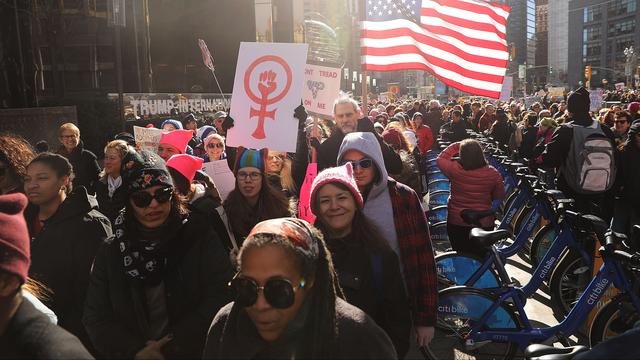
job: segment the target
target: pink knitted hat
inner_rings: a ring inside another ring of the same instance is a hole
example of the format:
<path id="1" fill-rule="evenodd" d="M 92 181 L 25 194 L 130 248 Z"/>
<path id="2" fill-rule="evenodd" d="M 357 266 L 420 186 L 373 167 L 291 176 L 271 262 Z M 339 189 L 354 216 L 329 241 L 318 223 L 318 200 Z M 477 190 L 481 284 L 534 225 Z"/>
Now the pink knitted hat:
<path id="1" fill-rule="evenodd" d="M 193 135 L 193 132 L 190 130 L 175 130 L 170 132 L 164 133 L 160 139 L 159 144 L 167 144 L 172 146 L 178 150 L 182 154 L 184 154 L 187 146 Z"/>
<path id="2" fill-rule="evenodd" d="M 351 192 L 360 209 L 363 205 L 363 198 L 358 188 L 355 180 L 353 176 L 353 171 L 351 163 L 347 163 L 344 165 L 339 167 L 329 168 L 324 170 L 317 175 L 312 184 L 310 198 L 310 206 L 314 215 L 316 215 L 315 210 L 317 205 L 316 203 L 317 191 L 324 185 L 330 183 L 339 183 L 347 187 Z"/>
<path id="3" fill-rule="evenodd" d="M 178 154 L 171 156 L 167 162 L 166 166 L 172 168 L 177 171 L 185 177 L 189 182 L 193 181 L 196 172 L 201 169 L 204 161 L 202 158 L 197 157 L 185 154 Z"/>

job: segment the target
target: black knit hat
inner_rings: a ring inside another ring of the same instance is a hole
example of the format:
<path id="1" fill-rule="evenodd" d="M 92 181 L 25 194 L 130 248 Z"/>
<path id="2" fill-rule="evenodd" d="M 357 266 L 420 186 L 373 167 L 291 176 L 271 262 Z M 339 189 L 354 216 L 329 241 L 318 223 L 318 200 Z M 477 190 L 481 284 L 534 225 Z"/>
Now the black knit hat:
<path id="1" fill-rule="evenodd" d="M 160 156 L 153 152 L 143 150 L 141 151 L 130 151 L 123 159 L 121 172 L 123 180 L 126 185 L 129 192 L 133 192 L 146 189 L 158 185 L 172 187 L 173 183 L 164 161 Z"/>
<path id="2" fill-rule="evenodd" d="M 574 114 L 584 114 L 589 112 L 590 106 L 590 96 L 588 91 L 583 87 L 581 87 L 568 96 L 567 103 L 567 110 Z"/>

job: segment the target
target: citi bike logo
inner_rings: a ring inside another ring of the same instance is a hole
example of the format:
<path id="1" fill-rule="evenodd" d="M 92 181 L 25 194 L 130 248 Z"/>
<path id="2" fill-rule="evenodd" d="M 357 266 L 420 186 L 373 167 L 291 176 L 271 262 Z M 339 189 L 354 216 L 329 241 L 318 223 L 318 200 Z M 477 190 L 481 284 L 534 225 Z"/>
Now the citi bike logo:
<path id="1" fill-rule="evenodd" d="M 437 268 L 437 273 L 443 275 L 448 273 L 452 273 L 456 272 L 456 268 L 455 267 L 451 265 L 447 266 L 442 266 L 438 265 Z"/>
<path id="2" fill-rule="evenodd" d="M 593 305 L 598 299 L 601 295 L 606 289 L 609 283 L 609 280 L 605 278 L 604 277 L 601 281 L 596 284 L 594 289 L 589 296 L 587 302 L 589 305 Z"/>
<path id="3" fill-rule="evenodd" d="M 508 212 L 503 221 L 506 223 L 510 223 L 514 216 L 517 211 L 517 208 L 512 208 L 511 211 Z"/>
<path id="4" fill-rule="evenodd" d="M 439 305 L 438 308 L 438 312 L 444 313 L 459 314 L 468 314 L 469 310 L 463 305 L 459 304 L 457 304 L 452 305 Z"/>
<path id="5" fill-rule="evenodd" d="M 553 266 L 556 260 L 556 257 L 553 257 L 547 261 L 541 271 L 540 276 L 541 279 L 544 279 Z"/>

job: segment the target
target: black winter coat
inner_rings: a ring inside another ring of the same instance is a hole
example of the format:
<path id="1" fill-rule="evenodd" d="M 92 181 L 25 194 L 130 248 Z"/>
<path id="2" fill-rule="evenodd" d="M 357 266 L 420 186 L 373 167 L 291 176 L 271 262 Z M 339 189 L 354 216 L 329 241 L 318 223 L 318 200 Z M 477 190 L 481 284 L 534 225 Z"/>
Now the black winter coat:
<path id="1" fill-rule="evenodd" d="M 82 140 L 80 141 L 77 147 L 69 154 L 64 147 L 60 147 L 57 153 L 66 157 L 72 165 L 75 176 L 73 180 L 73 187 L 76 188 L 83 185 L 91 195 L 95 193 L 95 184 L 98 180 L 101 169 L 97 161 L 97 156 L 90 151 L 84 149 Z"/>
<path id="2" fill-rule="evenodd" d="M 443 138 L 447 141 L 454 142 L 458 142 L 463 140 L 469 137 L 469 136 L 466 130 L 467 128 L 467 123 L 463 120 L 458 121 L 460 122 L 455 123 L 451 121 L 443 125 L 442 128 L 444 129 Z"/>
<path id="3" fill-rule="evenodd" d="M 94 359 L 82 344 L 79 339 L 60 327 L 52 323 L 48 317 L 37 309 L 28 301 L 23 299 L 4 333 L 0 338 L 0 359 Z"/>
<path id="4" fill-rule="evenodd" d="M 38 207 L 31 205 L 24 211 L 31 238 L 31 264 L 28 276 L 41 282 L 54 292 L 50 299 L 44 302 L 58 317 L 60 326 L 77 336 L 87 345 L 88 338 L 81 321 L 83 307 L 87 290 L 92 263 L 100 244 L 112 234 L 111 225 L 108 219 L 98 211 L 98 205 L 95 197 L 88 195 L 84 187 L 79 187 L 65 199 L 54 215 L 45 221 L 39 233 L 34 235 L 34 221 L 38 221 Z"/>
<path id="5" fill-rule="evenodd" d="M 162 351 L 166 358 L 199 358 L 202 352 L 208 328 L 215 313 L 228 301 L 227 284 L 233 276 L 233 270 L 228 257 L 206 219 L 192 213 L 179 227 L 169 242 L 163 278 L 168 324 L 167 333 L 173 334 L 173 339 L 163 347 Z M 95 348 L 100 355 L 107 358 L 133 358 L 146 344 L 151 335 L 144 284 L 130 279 L 124 272 L 123 259 L 117 240 L 109 239 L 99 249 L 92 271 L 83 320 Z"/>
<path id="6" fill-rule="evenodd" d="M 102 213 L 110 220 L 112 224 L 119 213 L 125 206 L 128 199 L 127 189 L 124 183 L 116 189 L 112 197 L 109 197 L 108 185 L 106 176 L 102 176 L 95 184 L 96 198 L 98 202 L 99 210 Z"/>
<path id="7" fill-rule="evenodd" d="M 345 238 L 335 239 L 327 239 L 327 245 L 330 250 L 339 281 L 348 302 L 357 307 L 373 318 L 378 325 L 390 336 L 399 358 L 404 358 L 409 348 L 409 343 L 411 324 L 410 310 L 397 256 L 392 250 L 374 252 L 365 248 L 364 244 L 358 241 L 351 236 Z M 374 270 L 373 261 L 379 261 L 379 268 Z M 374 275 L 374 271 L 380 271 L 378 276 Z"/>
<path id="8" fill-rule="evenodd" d="M 286 338 L 272 342 L 268 342 L 262 339 L 244 309 L 236 307 L 233 302 L 220 309 L 214 320 L 208 334 L 204 354 L 204 359 L 281 359 L 304 358 L 304 349 L 296 349 L 296 345 L 303 344 L 308 331 L 300 317 L 300 310 L 293 322 L 298 322 L 300 329 L 296 331 L 285 331 Z M 367 315 L 361 310 L 337 297 L 335 302 L 337 330 L 339 335 L 332 345 L 330 351 L 333 359 L 396 359 L 397 355 L 391 341 L 384 331 Z"/>
<path id="9" fill-rule="evenodd" d="M 318 172 L 330 167 L 337 167 L 337 159 L 340 147 L 345 136 L 340 130 L 336 128 L 330 137 L 325 140 L 319 147 L 317 159 L 318 165 Z M 357 132 L 370 132 L 374 134 L 378 140 L 381 148 L 385 165 L 389 173 L 401 173 L 403 165 L 400 156 L 394 152 L 392 148 L 383 141 L 381 136 L 376 132 L 371 121 L 368 118 L 358 119 Z"/>
<path id="10" fill-rule="evenodd" d="M 575 118 L 568 122 L 560 125 L 555 130 L 550 141 L 542 154 L 542 166 L 549 168 L 557 168 L 563 165 L 568 156 L 573 136 L 573 128 L 572 124 L 575 123 L 581 126 L 590 126 L 593 121 L 588 114 Z M 566 196 L 576 200 L 576 209 L 581 212 L 594 213 L 599 216 L 605 216 L 602 212 L 597 211 L 589 204 L 595 202 L 602 202 L 603 198 L 602 194 L 590 195 L 586 195 L 577 193 L 570 188 L 565 179 L 562 171 L 557 171 L 557 186 Z M 606 136 L 610 138 L 614 144 L 614 136 L 611 130 L 605 124 L 600 124 L 601 128 Z"/>

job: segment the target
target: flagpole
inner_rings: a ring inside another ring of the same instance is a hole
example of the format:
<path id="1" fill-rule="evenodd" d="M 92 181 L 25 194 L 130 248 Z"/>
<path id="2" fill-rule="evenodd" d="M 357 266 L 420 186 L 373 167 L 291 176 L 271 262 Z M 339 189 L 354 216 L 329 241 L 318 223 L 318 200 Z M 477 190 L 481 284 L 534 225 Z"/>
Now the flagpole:
<path id="1" fill-rule="evenodd" d="M 228 108 L 229 106 L 229 105 L 225 97 L 218 80 L 216 75 L 215 72 L 214 68 L 212 68 L 211 71 L 212 73 L 218 88 L 221 95 L 225 104 L 225 108 Z"/>
<path id="2" fill-rule="evenodd" d="M 365 117 L 368 116 L 368 90 L 367 71 L 363 71 L 362 74 L 362 80 L 363 78 L 362 85 L 362 100 L 363 114 Z"/>

